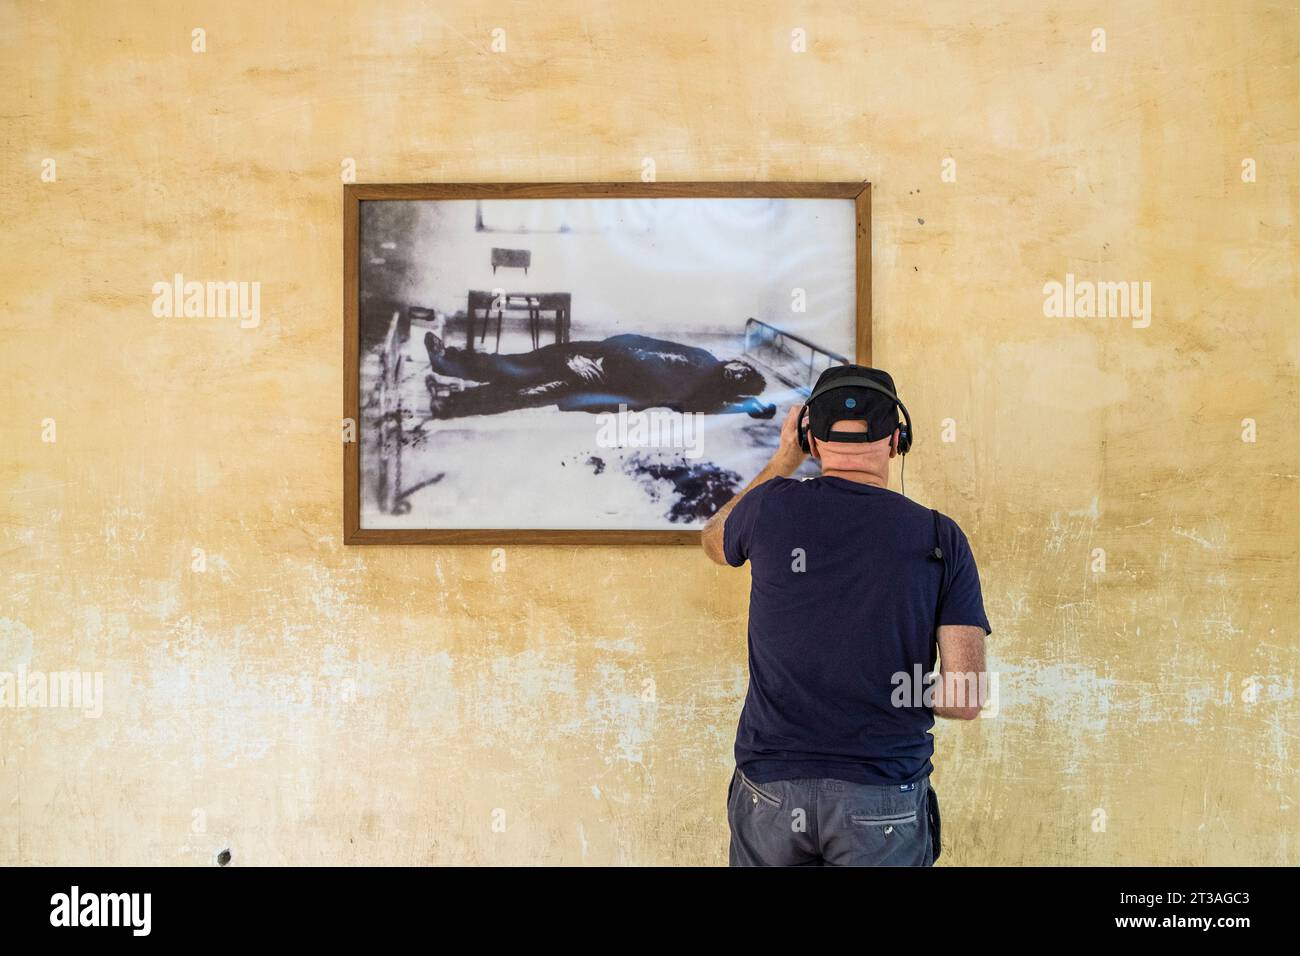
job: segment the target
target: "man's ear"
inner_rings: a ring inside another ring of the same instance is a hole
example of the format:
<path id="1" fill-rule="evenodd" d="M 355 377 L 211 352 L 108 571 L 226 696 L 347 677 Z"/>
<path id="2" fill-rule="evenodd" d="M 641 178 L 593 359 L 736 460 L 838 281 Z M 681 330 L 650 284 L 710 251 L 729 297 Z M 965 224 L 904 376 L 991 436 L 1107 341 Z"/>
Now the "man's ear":
<path id="1" fill-rule="evenodd" d="M 810 449 L 810 457 L 820 462 L 821 458 L 818 446 L 818 440 L 809 433 L 808 438 Z"/>
<path id="2" fill-rule="evenodd" d="M 889 457 L 892 459 L 898 455 L 898 450 L 901 430 L 896 428 L 891 435 L 889 449 L 890 447 Z"/>

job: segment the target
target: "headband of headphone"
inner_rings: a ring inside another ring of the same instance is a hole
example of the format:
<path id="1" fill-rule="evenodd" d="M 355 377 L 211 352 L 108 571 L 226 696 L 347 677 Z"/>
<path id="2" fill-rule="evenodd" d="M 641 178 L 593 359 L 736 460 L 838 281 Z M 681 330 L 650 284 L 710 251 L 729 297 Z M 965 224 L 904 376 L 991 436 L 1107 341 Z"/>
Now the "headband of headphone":
<path id="1" fill-rule="evenodd" d="M 804 406 L 806 410 L 817 398 L 834 389 L 845 387 L 857 387 L 869 389 L 886 395 L 902 413 L 905 422 L 899 427 L 900 434 L 898 448 L 900 454 L 907 454 L 912 444 L 912 430 L 910 416 L 906 407 L 891 390 L 868 378 L 859 376 L 842 376 L 823 383 L 814 389 Z M 843 433 L 835 432 L 835 442 L 865 443 L 869 441 L 868 432 L 854 433 Z M 798 421 L 798 435 L 800 446 L 805 453 L 811 450 L 808 435 L 809 429 L 804 423 L 804 416 L 801 411 Z M 813 436 L 825 441 L 832 440 L 819 436 Z"/>

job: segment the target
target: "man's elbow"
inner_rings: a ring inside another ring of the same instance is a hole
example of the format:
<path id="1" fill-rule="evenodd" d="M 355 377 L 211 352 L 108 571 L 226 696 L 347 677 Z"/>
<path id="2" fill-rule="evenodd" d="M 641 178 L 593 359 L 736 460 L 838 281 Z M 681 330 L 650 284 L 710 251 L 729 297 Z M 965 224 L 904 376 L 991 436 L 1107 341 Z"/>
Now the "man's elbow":
<path id="1" fill-rule="evenodd" d="M 701 534 L 700 542 L 703 550 L 708 558 L 717 565 L 728 565 L 721 537 L 711 526 L 705 529 Z"/>
<path id="2" fill-rule="evenodd" d="M 985 696 L 980 681 L 975 679 L 964 680 L 953 674 L 949 673 L 944 675 L 944 681 L 935 702 L 935 716 L 956 720 L 969 721 L 980 717 L 985 704 Z"/>
<path id="3" fill-rule="evenodd" d="M 935 706 L 933 711 L 936 718 L 965 721 L 974 720 L 980 716 L 982 708 L 977 706 Z"/>

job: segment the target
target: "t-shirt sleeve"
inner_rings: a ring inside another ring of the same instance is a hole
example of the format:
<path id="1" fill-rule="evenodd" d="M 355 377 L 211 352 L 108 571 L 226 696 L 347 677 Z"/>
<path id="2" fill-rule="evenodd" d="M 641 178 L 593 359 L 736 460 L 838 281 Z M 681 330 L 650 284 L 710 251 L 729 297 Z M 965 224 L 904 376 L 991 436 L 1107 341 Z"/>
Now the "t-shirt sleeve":
<path id="1" fill-rule="evenodd" d="M 981 585 L 975 559 L 966 537 L 954 521 L 950 523 L 950 541 L 945 544 L 945 552 L 953 555 L 949 576 L 948 590 L 939 611 L 937 625 L 965 625 L 982 627 L 987 634 L 991 634 L 991 628 L 983 605 Z"/>
<path id="2" fill-rule="evenodd" d="M 748 559 L 752 540 L 761 506 L 762 499 L 773 484 L 769 481 L 752 489 L 741 497 L 724 522 L 723 545 L 724 555 L 729 565 L 740 568 Z"/>

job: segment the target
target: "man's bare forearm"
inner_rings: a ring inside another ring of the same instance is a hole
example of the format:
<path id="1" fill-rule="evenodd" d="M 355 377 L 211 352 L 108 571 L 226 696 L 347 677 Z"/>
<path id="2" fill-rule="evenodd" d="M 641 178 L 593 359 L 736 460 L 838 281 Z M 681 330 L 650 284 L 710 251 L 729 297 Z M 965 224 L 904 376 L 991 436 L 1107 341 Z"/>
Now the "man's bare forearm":
<path id="1" fill-rule="evenodd" d="M 717 554 L 722 557 L 722 534 L 727 517 L 742 497 L 754 488 L 776 477 L 785 477 L 789 473 L 782 467 L 771 460 L 748 485 L 734 496 L 710 518 L 702 532 L 706 549 L 712 558 L 713 552 L 709 542 L 716 541 Z"/>
<path id="2" fill-rule="evenodd" d="M 960 720 L 972 720 L 979 717 L 985 703 L 985 690 L 988 674 L 984 671 L 959 672 L 940 670 L 934 689 L 933 713 L 936 718 Z"/>

